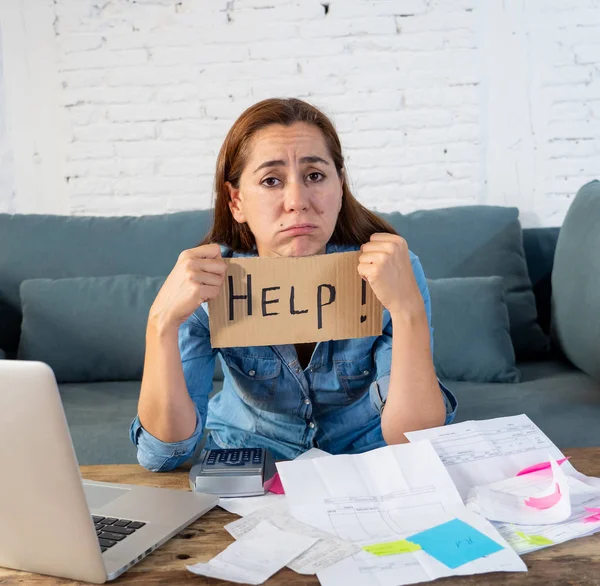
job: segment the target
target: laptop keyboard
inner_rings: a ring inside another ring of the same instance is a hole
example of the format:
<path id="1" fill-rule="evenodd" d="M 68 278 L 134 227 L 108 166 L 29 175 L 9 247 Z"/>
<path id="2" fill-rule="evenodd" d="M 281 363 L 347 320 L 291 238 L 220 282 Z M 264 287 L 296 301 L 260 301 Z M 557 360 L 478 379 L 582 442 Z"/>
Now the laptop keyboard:
<path id="1" fill-rule="evenodd" d="M 105 517 L 92 515 L 102 553 L 109 549 L 146 524 L 144 522 L 134 521 L 109 517 Z"/>

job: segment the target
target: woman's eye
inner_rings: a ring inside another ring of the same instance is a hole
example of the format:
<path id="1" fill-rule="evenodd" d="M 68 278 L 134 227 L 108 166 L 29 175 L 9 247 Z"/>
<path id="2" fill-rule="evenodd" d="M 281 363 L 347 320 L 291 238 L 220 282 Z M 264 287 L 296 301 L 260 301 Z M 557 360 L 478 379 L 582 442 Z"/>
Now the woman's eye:
<path id="1" fill-rule="evenodd" d="M 262 184 L 268 187 L 274 187 L 278 185 L 280 180 L 274 177 L 268 177 L 262 181 Z"/>
<path id="2" fill-rule="evenodd" d="M 313 172 L 308 175 L 307 178 L 310 182 L 317 182 L 321 181 L 324 177 L 323 173 L 317 172 Z"/>

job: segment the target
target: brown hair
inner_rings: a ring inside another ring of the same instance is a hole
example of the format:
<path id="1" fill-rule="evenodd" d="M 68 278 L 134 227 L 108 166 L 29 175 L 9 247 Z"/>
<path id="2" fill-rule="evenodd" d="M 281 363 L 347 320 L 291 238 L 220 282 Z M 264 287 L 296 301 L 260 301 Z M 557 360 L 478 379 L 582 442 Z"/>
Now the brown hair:
<path id="1" fill-rule="evenodd" d="M 248 157 L 248 145 L 256 132 L 270 125 L 277 124 L 288 126 L 300 122 L 313 125 L 320 129 L 324 137 L 338 174 L 343 180 L 342 204 L 330 242 L 337 244 L 351 244 L 360 245 L 369 241 L 371 235 L 376 232 L 396 233 L 392 226 L 359 203 L 352 194 L 344 174 L 344 162 L 340 140 L 332 123 L 325 114 L 315 107 L 301 100 L 293 98 L 280 99 L 274 98 L 261 101 L 245 110 L 229 131 L 218 155 L 215 177 L 215 205 L 213 226 L 201 244 L 216 243 L 229 245 L 233 250 L 244 252 L 255 249 L 255 239 L 247 224 L 240 224 L 233 218 L 229 205 L 229 193 L 226 185 L 228 181 L 237 189 Z"/>

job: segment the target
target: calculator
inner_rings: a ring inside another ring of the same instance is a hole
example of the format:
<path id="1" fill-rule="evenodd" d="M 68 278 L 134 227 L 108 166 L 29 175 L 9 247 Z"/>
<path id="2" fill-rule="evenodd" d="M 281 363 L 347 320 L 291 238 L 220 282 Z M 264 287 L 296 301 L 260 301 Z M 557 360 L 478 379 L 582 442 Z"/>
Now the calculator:
<path id="1" fill-rule="evenodd" d="M 189 474 L 190 486 L 193 491 L 218 495 L 222 497 L 238 497 L 263 495 L 267 489 L 276 473 L 275 462 L 270 451 L 263 448 L 235 448 L 233 449 L 212 449 L 202 451 L 197 461 L 192 467 Z"/>

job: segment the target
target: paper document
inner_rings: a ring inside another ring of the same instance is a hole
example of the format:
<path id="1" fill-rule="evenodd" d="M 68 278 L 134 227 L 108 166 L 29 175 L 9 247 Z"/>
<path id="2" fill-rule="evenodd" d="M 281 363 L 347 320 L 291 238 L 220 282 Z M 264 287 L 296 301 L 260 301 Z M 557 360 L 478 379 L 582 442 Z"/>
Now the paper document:
<path id="1" fill-rule="evenodd" d="M 284 532 L 266 521 L 262 521 L 243 538 L 233 543 L 207 563 L 200 563 L 186 566 L 188 570 L 196 574 L 239 583 L 252 584 L 261 584 L 291 561 L 308 549 L 316 542 L 316 538 Z"/>
<path id="2" fill-rule="evenodd" d="M 232 513 L 242 516 L 248 515 L 267 506 L 273 506 L 281 502 L 285 502 L 285 495 L 268 492 L 263 495 L 252 497 L 219 498 L 219 506 L 224 509 Z"/>
<path id="3" fill-rule="evenodd" d="M 219 506 L 224 509 L 235 514 L 242 516 L 248 515 L 263 508 L 276 505 L 285 502 L 285 495 L 268 492 L 263 495 L 254 497 L 242 497 L 220 498 L 219 502 Z M 313 459 L 329 455 L 327 452 L 316 448 L 312 448 L 296 458 L 298 460 Z"/>
<path id="4" fill-rule="evenodd" d="M 486 485 L 516 476 L 523 469 L 548 460 L 549 456 L 557 460 L 563 459 L 564 455 L 538 427 L 525 415 L 514 416 L 480 421 L 470 421 L 424 430 L 404 433 L 410 441 L 430 440 L 449 473 L 463 499 L 467 498 L 470 490 L 476 486 Z M 566 473 L 578 473 L 567 460 L 560 466 Z"/>
<path id="5" fill-rule="evenodd" d="M 502 481 L 483 486 L 476 487 L 470 491 L 466 504 L 468 508 L 490 520 L 518 524 L 530 524 L 545 525 L 557 523 L 567 520 L 571 515 L 571 505 L 570 488 L 567 477 L 555 460 L 550 458 L 551 468 L 519 476 L 512 477 Z"/>
<path id="6" fill-rule="evenodd" d="M 388 446 L 362 454 L 329 456 L 307 461 L 282 462 L 277 464 L 290 512 L 300 521 L 362 547 L 407 539 L 412 535 L 457 518 L 478 530 L 501 546 L 502 550 L 452 569 L 422 550 L 382 556 L 362 550 L 319 572 L 318 577 L 323 586 L 372 586 L 395 586 L 431 580 L 439 577 L 497 571 L 526 571 L 525 565 L 488 521 L 466 509 L 455 487 L 429 441 L 412 444 Z"/>
<path id="7" fill-rule="evenodd" d="M 225 529 L 236 539 L 242 538 L 262 521 L 267 520 L 272 524 L 284 531 L 318 538 L 317 542 L 297 558 L 288 564 L 289 568 L 301 574 L 315 574 L 320 570 L 324 569 L 336 562 L 360 550 L 360 546 L 340 540 L 329 534 L 297 520 L 289 514 L 285 505 L 262 509 L 243 518 L 226 525 Z"/>
<path id="8" fill-rule="evenodd" d="M 494 522 L 494 525 L 515 551 L 522 554 L 598 531 L 599 527 L 584 520 L 589 516 L 584 507 L 600 506 L 600 479 L 586 476 L 577 471 L 545 434 L 525 415 L 519 415 L 480 421 L 471 421 L 425 430 L 405 433 L 410 441 L 430 440 L 463 498 L 467 500 L 472 489 L 478 486 L 504 481 L 509 485 L 516 480 L 539 477 L 544 474 L 541 470 L 518 476 L 519 472 L 553 459 L 561 462 L 560 469 L 568 479 L 571 505 L 571 515 L 567 520 L 549 525 L 539 524 L 521 524 Z"/>

